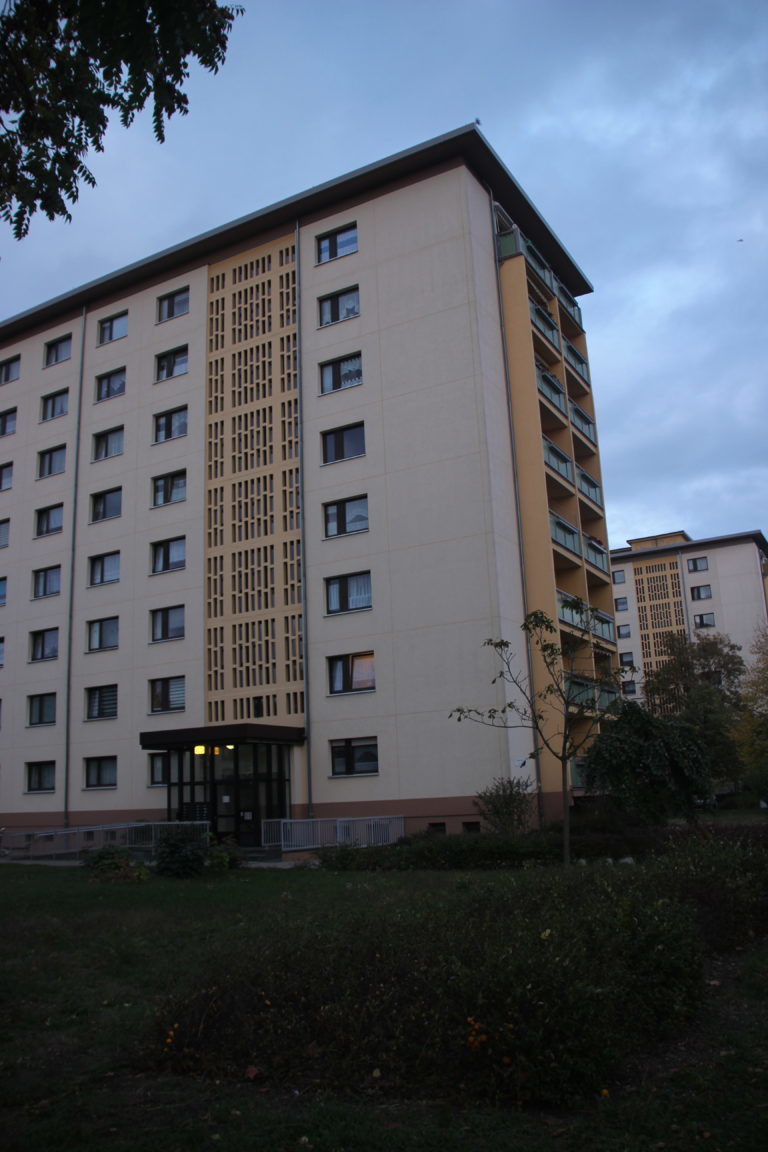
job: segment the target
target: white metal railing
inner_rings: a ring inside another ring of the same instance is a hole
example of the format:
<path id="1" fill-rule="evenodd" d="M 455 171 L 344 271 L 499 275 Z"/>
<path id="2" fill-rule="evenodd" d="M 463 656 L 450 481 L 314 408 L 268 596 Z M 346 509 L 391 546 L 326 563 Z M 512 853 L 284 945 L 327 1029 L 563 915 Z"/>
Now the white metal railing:
<path id="1" fill-rule="evenodd" d="M 372 816 L 356 818 L 317 818 L 300 820 L 276 819 L 262 821 L 262 845 L 266 848 L 279 848 L 285 851 L 307 850 L 344 845 L 353 845 L 364 847 L 392 844 L 404 835 L 404 816 Z"/>
<path id="2" fill-rule="evenodd" d="M 209 821 L 182 821 L 178 822 L 140 822 L 41 830 L 37 832 L 5 830 L 2 841 L 2 852 L 14 860 L 38 860 L 60 858 L 78 858 L 86 852 L 111 845 L 127 848 L 146 859 L 152 859 L 162 838 L 170 832 L 182 831 L 191 839 L 207 841 L 210 833 Z"/>

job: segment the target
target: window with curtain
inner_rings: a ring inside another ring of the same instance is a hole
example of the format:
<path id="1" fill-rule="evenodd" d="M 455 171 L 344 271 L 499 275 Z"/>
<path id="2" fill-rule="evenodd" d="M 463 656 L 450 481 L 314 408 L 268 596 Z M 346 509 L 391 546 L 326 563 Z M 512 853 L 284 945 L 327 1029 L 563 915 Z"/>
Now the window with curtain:
<path id="1" fill-rule="evenodd" d="M 371 575 L 370 571 L 346 575 L 326 579 L 326 598 L 327 612 L 331 614 L 363 610 L 372 607 L 371 582 Z"/>

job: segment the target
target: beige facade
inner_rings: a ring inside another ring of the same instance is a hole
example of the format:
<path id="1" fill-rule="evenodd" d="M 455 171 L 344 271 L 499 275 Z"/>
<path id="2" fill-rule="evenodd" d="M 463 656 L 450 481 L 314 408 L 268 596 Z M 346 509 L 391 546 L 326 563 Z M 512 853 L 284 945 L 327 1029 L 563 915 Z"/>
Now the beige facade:
<path id="1" fill-rule="evenodd" d="M 552 810 L 560 789 L 556 765 L 531 760 L 531 734 L 455 724 L 447 715 L 458 705 L 498 706 L 503 700 L 484 639 L 517 636 L 526 611 L 540 607 L 568 629 L 564 599 L 578 596 L 595 608 L 603 661 L 615 653 L 600 469 L 584 333 L 574 295 L 591 290 L 582 273 L 473 127 L 451 134 L 198 238 L 0 325 L 0 415 L 16 410 L 0 443 L 0 463 L 10 463 L 0 495 L 0 580 L 4 578 L 0 822 L 29 827 L 170 815 L 210 815 L 219 830 L 258 843 L 260 819 L 272 816 L 405 815 L 410 827 L 471 828 L 476 820 L 472 797 L 496 777 L 529 772 Z"/>
<path id="2" fill-rule="evenodd" d="M 637 674 L 623 686 L 627 695 L 642 695 L 643 675 L 664 663 L 666 639 L 670 633 L 681 633 L 693 640 L 715 633 L 726 635 L 742 649 L 743 658 L 748 662 L 756 631 L 767 624 L 768 543 L 760 531 L 693 540 L 683 531 L 630 540 L 626 548 L 611 550 L 612 577 L 620 662 L 637 667 Z"/>

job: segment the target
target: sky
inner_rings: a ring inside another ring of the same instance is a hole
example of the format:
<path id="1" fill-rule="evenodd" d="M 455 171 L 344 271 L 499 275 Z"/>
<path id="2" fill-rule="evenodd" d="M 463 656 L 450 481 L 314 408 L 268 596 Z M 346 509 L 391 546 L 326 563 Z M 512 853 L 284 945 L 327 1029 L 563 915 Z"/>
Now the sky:
<path id="1" fill-rule="evenodd" d="M 482 132 L 592 282 L 595 293 L 580 299 L 588 338 L 611 547 L 623 546 L 628 538 L 684 529 L 693 539 L 758 529 L 768 533 L 766 286 L 768 282 L 768 6 L 760 0 L 536 0 L 340 0 L 322 6 L 314 0 L 243 0 L 246 11 L 233 28 L 227 62 L 216 76 L 194 68 L 187 86 L 191 113 L 171 120 L 164 145 L 155 142 L 146 112 L 127 130 L 111 124 L 103 152 L 88 159 L 98 186 L 82 190 L 70 224 L 34 216 L 28 237 L 19 242 L 0 223 L 0 319 L 9 316 L 176 243 L 479 118 Z"/>

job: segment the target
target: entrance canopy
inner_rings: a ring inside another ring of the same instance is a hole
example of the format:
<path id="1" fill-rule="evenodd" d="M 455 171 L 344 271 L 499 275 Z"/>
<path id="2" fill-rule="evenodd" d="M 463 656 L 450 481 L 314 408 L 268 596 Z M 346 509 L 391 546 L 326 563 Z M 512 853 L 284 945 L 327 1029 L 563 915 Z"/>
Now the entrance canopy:
<path id="1" fill-rule="evenodd" d="M 305 740 L 305 729 L 301 727 L 255 723 L 241 723 L 236 724 L 165 730 L 140 733 L 140 748 L 147 750 L 166 750 L 186 748 L 192 746 L 206 746 L 254 743 L 283 744 L 303 744 Z"/>

